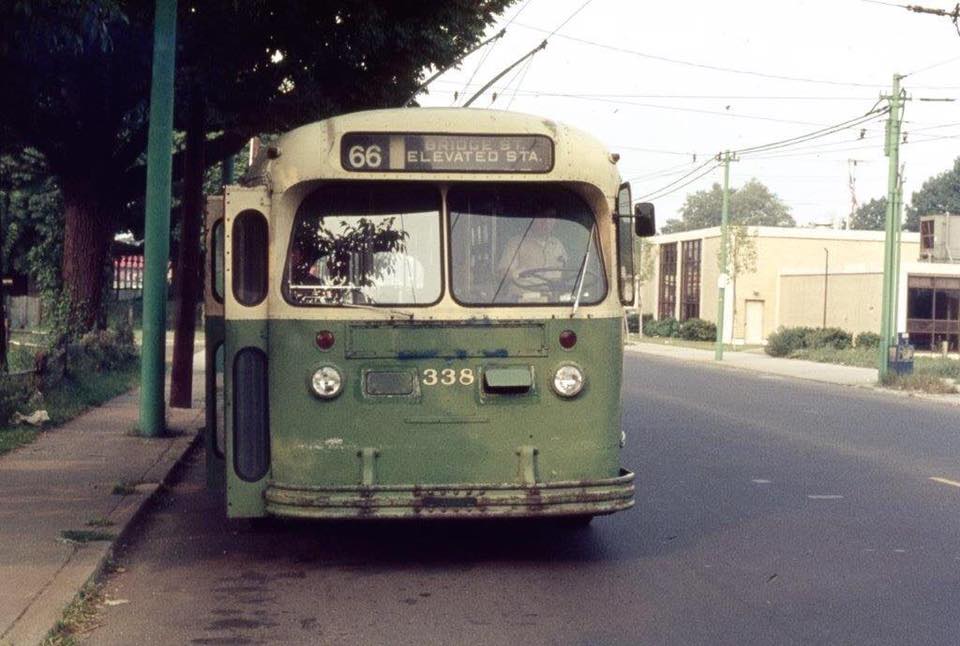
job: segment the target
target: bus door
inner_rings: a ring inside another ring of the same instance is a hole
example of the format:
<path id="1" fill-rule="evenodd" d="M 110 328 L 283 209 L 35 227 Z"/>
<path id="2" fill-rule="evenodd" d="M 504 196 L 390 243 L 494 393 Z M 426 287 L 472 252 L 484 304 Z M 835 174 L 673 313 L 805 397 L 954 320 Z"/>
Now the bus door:
<path id="1" fill-rule="evenodd" d="M 267 187 L 226 186 L 224 194 L 223 212 L 224 232 L 223 349 L 224 417 L 224 463 L 228 496 L 228 517 L 262 516 L 264 512 L 263 493 L 270 475 L 271 464 L 269 410 L 268 339 L 268 265 L 271 251 L 268 216 L 270 209 Z"/>
<path id="2" fill-rule="evenodd" d="M 205 371 L 205 422 L 204 441 L 206 457 L 207 487 L 213 490 L 225 490 L 225 441 L 223 383 L 224 349 L 224 202 L 223 196 L 210 196 L 207 200 L 205 214 L 205 246 L 204 297 Z"/>

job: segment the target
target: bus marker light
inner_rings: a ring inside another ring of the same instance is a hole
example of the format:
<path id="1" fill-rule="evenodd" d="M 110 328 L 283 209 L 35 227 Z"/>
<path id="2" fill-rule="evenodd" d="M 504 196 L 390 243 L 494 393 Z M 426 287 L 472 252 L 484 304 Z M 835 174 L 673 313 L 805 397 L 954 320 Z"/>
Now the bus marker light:
<path id="1" fill-rule="evenodd" d="M 553 384 L 554 389 L 557 394 L 564 397 L 573 397 L 579 393 L 582 389 L 584 384 L 584 377 L 582 371 L 574 365 L 563 365 L 557 369 L 554 377 Z"/>
<path id="2" fill-rule="evenodd" d="M 322 350 L 328 350 L 335 344 L 335 336 L 330 330 L 323 330 L 316 335 L 316 345 Z"/>
<path id="3" fill-rule="evenodd" d="M 317 396 L 323 399 L 330 399 L 335 397 L 342 391 L 342 377 L 339 371 L 335 368 L 331 366 L 323 366 L 314 373 L 311 380 L 311 385 L 314 392 Z"/>
<path id="4" fill-rule="evenodd" d="M 577 342 L 577 336 L 575 332 L 571 330 L 563 330 L 559 336 L 559 342 L 562 348 L 567 349 L 573 348 Z"/>

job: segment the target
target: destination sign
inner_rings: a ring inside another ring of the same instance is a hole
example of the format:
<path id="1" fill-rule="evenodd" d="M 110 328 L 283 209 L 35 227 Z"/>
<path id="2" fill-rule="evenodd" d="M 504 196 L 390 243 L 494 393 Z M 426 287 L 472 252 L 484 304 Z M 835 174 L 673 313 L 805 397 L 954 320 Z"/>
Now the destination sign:
<path id="1" fill-rule="evenodd" d="M 341 139 L 341 164 L 346 171 L 373 172 L 479 172 L 546 173 L 552 170 L 554 162 L 553 141 L 544 135 L 470 135 L 448 134 L 362 133 L 346 133 Z"/>

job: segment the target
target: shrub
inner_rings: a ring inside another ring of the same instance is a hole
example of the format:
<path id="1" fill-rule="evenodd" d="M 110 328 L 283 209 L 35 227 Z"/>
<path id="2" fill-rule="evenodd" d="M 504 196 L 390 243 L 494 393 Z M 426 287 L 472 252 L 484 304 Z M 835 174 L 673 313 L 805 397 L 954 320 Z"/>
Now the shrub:
<path id="1" fill-rule="evenodd" d="M 856 347 L 861 348 L 878 348 L 880 344 L 880 335 L 872 332 L 863 332 L 857 335 L 855 342 Z"/>
<path id="2" fill-rule="evenodd" d="M 781 327 L 768 337 L 766 349 L 768 355 L 781 357 L 790 356 L 798 351 L 806 349 L 825 349 L 844 350 L 853 346 L 853 338 L 850 333 L 839 328 Z"/>
<path id="3" fill-rule="evenodd" d="M 686 340 L 703 341 L 711 341 L 716 339 L 716 326 L 713 322 L 698 318 L 692 318 L 680 323 L 678 332 L 681 338 Z"/>
<path id="4" fill-rule="evenodd" d="M 68 361 L 69 369 L 73 374 L 81 374 L 86 371 L 93 371 L 98 372 L 123 368 L 128 366 L 137 358 L 137 351 L 134 341 L 132 331 L 128 326 L 121 326 L 114 329 L 108 329 L 87 332 L 79 338 L 77 342 L 71 345 L 68 350 L 69 357 Z"/>
<path id="5" fill-rule="evenodd" d="M 851 334 L 839 328 L 824 328 L 820 329 L 815 329 L 807 342 L 807 347 L 812 348 L 830 348 L 842 350 L 853 346 L 853 338 Z"/>
<path id="6" fill-rule="evenodd" d="M 789 356 L 796 351 L 809 347 L 809 340 L 816 331 L 814 328 L 804 327 L 795 327 L 787 328 L 782 326 L 769 335 L 765 349 L 766 353 L 772 356 L 779 357 L 784 357 Z"/>
<path id="7" fill-rule="evenodd" d="M 644 327 L 644 332 L 650 336 L 671 337 L 679 337 L 679 325 L 675 318 L 669 317 L 658 320 L 651 320 L 648 325 Z"/>
<path id="8" fill-rule="evenodd" d="M 640 315 L 636 312 L 628 312 L 626 315 L 626 320 L 627 328 L 628 332 L 633 333 L 639 332 L 640 322 Z"/>

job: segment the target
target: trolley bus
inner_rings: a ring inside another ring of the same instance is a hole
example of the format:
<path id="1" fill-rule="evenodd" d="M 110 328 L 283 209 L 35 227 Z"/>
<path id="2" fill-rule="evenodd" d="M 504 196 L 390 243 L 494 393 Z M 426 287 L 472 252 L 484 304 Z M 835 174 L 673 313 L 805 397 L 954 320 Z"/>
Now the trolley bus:
<path id="1" fill-rule="evenodd" d="M 274 516 L 328 518 L 569 517 L 582 521 L 632 507 L 634 475 L 620 465 L 623 304 L 633 301 L 633 238 L 654 233 L 651 204 L 632 210 L 629 185 L 621 183 L 615 155 L 586 133 L 539 117 L 492 110 L 414 108 L 351 113 L 295 129 L 270 146 L 255 180 L 208 200 L 207 216 L 209 272 L 206 288 L 208 481 L 225 489 L 229 517 Z"/>

